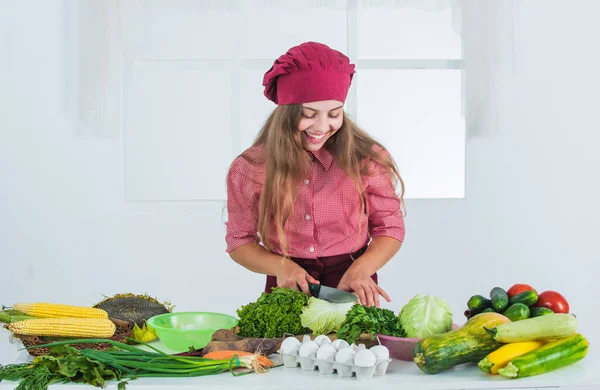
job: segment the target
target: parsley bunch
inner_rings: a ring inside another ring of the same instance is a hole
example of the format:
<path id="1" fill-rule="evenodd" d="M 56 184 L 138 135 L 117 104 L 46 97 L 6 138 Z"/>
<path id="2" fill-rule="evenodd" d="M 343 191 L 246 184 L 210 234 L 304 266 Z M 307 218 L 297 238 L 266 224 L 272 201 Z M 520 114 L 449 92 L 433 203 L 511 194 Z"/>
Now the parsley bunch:
<path id="1" fill-rule="evenodd" d="M 238 325 L 239 329 L 239 335 L 243 337 L 256 337 L 279 338 L 286 334 L 293 335 L 305 334 L 310 332 L 310 330 L 302 326 L 300 317 L 302 310 L 307 304 L 309 297 L 301 291 L 284 288 L 274 288 L 271 293 L 267 293 L 263 292 L 256 302 L 250 303 L 241 307 L 237 312 L 239 319 Z"/>
<path id="2" fill-rule="evenodd" d="M 337 331 L 337 338 L 342 339 L 351 344 L 357 341 L 362 334 L 369 334 L 372 339 L 378 334 L 399 337 L 406 337 L 406 333 L 402 327 L 398 318 L 392 310 L 374 307 L 366 307 L 360 304 L 354 304 L 346 315 L 346 319 Z"/>

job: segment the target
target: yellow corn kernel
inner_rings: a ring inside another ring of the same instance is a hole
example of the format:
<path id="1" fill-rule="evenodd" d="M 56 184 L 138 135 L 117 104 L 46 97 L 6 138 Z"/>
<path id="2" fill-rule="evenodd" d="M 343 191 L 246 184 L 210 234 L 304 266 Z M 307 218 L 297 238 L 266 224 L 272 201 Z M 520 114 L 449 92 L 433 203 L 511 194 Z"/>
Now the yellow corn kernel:
<path id="1" fill-rule="evenodd" d="M 116 327 L 114 323 L 108 319 L 92 318 L 70 318 L 64 317 L 62 318 L 40 318 L 24 320 L 11 323 L 6 325 L 7 329 L 15 334 L 26 335 L 66 337 L 107 338 L 112 337 L 116 331 Z"/>
<path id="2" fill-rule="evenodd" d="M 77 318 L 108 318 L 108 314 L 105 310 L 90 307 L 40 302 L 34 303 L 18 303 L 13 306 L 13 309 L 30 316 L 42 318 L 58 318 L 62 317 Z"/>

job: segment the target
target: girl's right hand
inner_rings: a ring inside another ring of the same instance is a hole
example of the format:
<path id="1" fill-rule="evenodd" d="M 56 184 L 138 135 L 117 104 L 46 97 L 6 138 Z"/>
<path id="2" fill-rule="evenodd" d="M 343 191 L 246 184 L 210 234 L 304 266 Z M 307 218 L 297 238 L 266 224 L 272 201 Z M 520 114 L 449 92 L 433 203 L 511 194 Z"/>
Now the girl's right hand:
<path id="1" fill-rule="evenodd" d="M 310 295 L 308 283 L 319 284 L 319 281 L 314 278 L 300 266 L 293 261 L 288 259 L 283 259 L 280 269 L 277 275 L 276 275 L 278 287 L 287 288 L 298 290 L 299 289 L 306 294 Z"/>

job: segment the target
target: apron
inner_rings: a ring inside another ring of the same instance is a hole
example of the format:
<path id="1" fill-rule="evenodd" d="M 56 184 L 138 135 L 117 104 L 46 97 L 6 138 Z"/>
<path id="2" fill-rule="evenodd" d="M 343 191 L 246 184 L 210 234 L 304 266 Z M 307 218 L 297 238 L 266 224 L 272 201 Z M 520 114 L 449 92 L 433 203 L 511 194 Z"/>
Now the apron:
<path id="1" fill-rule="evenodd" d="M 367 245 L 358 251 L 351 254 L 347 254 L 325 257 L 320 257 L 316 259 L 290 258 L 293 261 L 307 271 L 307 273 L 320 282 L 321 285 L 336 288 L 345 272 L 352 264 L 354 260 L 363 254 L 367 250 Z M 277 277 L 269 275 L 266 278 L 265 292 L 270 293 L 274 287 L 277 287 Z M 378 284 L 378 278 L 377 273 L 370 276 Z"/>

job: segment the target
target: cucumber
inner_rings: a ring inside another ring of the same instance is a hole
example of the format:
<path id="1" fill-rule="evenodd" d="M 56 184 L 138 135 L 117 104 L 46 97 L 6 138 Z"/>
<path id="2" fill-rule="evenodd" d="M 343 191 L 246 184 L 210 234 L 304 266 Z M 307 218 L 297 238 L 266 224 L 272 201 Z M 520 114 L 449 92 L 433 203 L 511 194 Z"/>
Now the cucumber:
<path id="1" fill-rule="evenodd" d="M 533 351 L 524 354 L 511 360 L 506 367 L 498 369 L 498 373 L 502 376 L 512 378 L 519 378 L 531 376 L 549 372 L 572 364 L 581 360 L 587 355 L 589 343 L 587 339 L 581 334 L 574 334 L 568 337 L 562 338 L 552 341 Z"/>
<path id="2" fill-rule="evenodd" d="M 490 308 L 492 307 L 488 308 L 487 308 L 482 311 L 482 313 L 493 312 L 497 312 L 493 309 L 495 308 Z"/>
<path id="3" fill-rule="evenodd" d="M 530 310 L 528 306 L 522 303 L 514 303 L 507 308 L 502 314 L 507 317 L 512 321 L 519 321 L 524 320 L 530 317 Z"/>
<path id="4" fill-rule="evenodd" d="M 497 326 L 486 330 L 496 341 L 504 343 L 528 341 L 543 339 L 562 338 L 570 336 L 576 332 L 578 325 L 578 321 L 574 315 L 563 313 L 553 313 L 545 315 L 526 319 Z"/>
<path id="5" fill-rule="evenodd" d="M 491 300 L 481 295 L 474 295 L 467 301 L 467 306 L 471 316 L 473 316 L 482 312 L 486 309 L 492 307 L 492 303 Z"/>
<path id="6" fill-rule="evenodd" d="M 510 306 L 516 303 L 521 303 L 529 307 L 530 306 L 534 305 L 537 301 L 538 299 L 538 295 L 535 290 L 529 290 L 521 293 L 511 298 L 508 305 Z"/>
<path id="7" fill-rule="evenodd" d="M 495 287 L 490 291 L 490 296 L 493 308 L 497 312 L 502 312 L 508 307 L 509 299 L 507 293 L 503 288 L 499 287 Z"/>
<path id="8" fill-rule="evenodd" d="M 549 314 L 553 314 L 554 312 L 550 309 L 546 307 L 531 307 L 530 310 L 530 317 L 536 317 Z"/>

